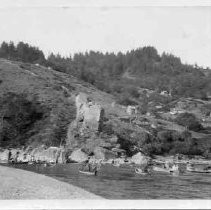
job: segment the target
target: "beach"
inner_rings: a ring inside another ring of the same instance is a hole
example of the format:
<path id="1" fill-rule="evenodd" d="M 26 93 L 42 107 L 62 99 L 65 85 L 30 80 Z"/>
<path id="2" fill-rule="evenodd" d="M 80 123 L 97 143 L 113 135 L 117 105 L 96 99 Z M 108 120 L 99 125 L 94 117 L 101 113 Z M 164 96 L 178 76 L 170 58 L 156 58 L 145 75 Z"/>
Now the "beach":
<path id="1" fill-rule="evenodd" d="M 54 179 L 46 176 L 23 170 L 1 166 L 0 167 L 0 177 L 1 181 L 0 188 L 0 199 L 102 199 L 102 197 L 93 194 L 86 191 L 82 189 L 60 181 Z"/>

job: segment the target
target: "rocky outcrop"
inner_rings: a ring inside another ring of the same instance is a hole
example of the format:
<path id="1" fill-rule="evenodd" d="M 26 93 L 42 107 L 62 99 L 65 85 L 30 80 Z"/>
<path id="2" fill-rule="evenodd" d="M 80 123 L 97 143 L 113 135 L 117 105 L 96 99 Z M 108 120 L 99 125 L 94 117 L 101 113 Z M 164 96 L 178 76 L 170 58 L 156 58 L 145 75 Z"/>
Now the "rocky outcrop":
<path id="1" fill-rule="evenodd" d="M 145 130 L 138 126 L 135 126 L 131 123 L 126 123 L 116 118 L 108 118 L 107 113 L 104 113 L 104 109 L 86 94 L 80 93 L 75 97 L 76 111 L 76 118 L 69 126 L 67 137 L 67 147 L 74 151 L 80 149 L 81 149 L 87 154 L 93 153 L 97 159 L 107 159 L 107 156 L 116 157 L 120 156 L 112 151 L 113 148 L 125 149 L 129 155 L 134 154 L 133 150 L 133 146 L 140 146 L 142 141 L 144 142 L 149 135 Z M 106 115 L 106 117 L 103 116 Z"/>
<path id="2" fill-rule="evenodd" d="M 109 142 L 110 137 L 105 137 L 107 138 L 102 137 L 101 132 L 101 128 L 103 127 L 104 115 L 104 109 L 87 95 L 83 93 L 81 93 L 76 96 L 75 101 L 76 107 L 77 109 L 76 114 L 76 118 L 69 126 L 68 133 L 67 146 L 74 151 L 72 155 L 71 159 L 78 162 L 81 159 L 87 158 L 80 149 L 82 149 L 87 154 L 93 153 L 97 159 L 104 159 L 106 151 L 112 148 L 112 143 Z M 112 135 L 112 141 L 116 141 Z M 78 158 L 75 158 L 74 154 L 77 154 Z M 78 157 L 81 156 L 81 158 Z"/>

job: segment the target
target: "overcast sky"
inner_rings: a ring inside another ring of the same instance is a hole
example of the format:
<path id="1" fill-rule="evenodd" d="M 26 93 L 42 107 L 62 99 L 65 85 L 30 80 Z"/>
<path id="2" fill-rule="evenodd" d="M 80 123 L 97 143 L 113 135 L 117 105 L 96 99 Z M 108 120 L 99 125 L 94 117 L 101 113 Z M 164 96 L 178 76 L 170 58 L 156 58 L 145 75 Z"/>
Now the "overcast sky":
<path id="1" fill-rule="evenodd" d="M 46 55 L 52 52 L 66 55 L 76 52 L 83 52 L 88 50 L 109 51 L 125 51 L 149 45 L 157 48 L 159 53 L 165 51 L 181 57 L 182 61 L 192 64 L 196 63 L 201 66 L 207 66 L 211 67 L 211 7 L 181 7 L 170 7 L 166 4 L 157 4 L 159 7 L 152 3 L 150 7 L 144 0 L 145 4 L 140 4 L 135 1 L 116 0 L 111 3 L 111 1 L 89 0 L 84 1 L 64 0 L 59 1 L 53 0 L 50 3 L 46 0 L 29 1 L 25 0 L 16 0 L 14 5 L 14 1 L 8 1 L 0 6 L 0 42 L 12 40 L 16 43 L 19 41 L 24 41 L 39 47 L 43 50 Z"/>

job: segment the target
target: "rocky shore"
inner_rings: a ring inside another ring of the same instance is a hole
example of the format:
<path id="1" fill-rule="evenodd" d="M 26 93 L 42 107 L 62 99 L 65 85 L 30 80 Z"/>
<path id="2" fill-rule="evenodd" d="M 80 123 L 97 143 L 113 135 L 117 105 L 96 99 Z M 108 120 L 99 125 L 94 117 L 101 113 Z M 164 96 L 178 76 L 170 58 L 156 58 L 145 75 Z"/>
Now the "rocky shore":
<path id="1" fill-rule="evenodd" d="M 102 199 L 102 197 L 95 195 L 84 190 L 66 183 L 61 182 L 49 177 L 31 172 L 18 169 L 11 168 L 2 166 L 0 166 L 0 177 L 1 181 L 0 194 L 0 199 Z"/>

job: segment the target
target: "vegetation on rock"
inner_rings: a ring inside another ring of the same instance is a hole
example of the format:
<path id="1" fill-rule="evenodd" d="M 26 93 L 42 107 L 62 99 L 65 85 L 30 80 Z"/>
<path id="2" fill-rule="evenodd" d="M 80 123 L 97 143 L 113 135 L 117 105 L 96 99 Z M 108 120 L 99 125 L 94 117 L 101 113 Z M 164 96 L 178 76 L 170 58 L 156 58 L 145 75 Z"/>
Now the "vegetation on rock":
<path id="1" fill-rule="evenodd" d="M 194 114 L 190 113 L 182 113 L 180 114 L 179 114 L 175 120 L 178 124 L 186 127 L 190 130 L 197 131 L 199 131 L 203 129 L 202 125 L 200 123 L 197 118 L 196 118 Z"/>

